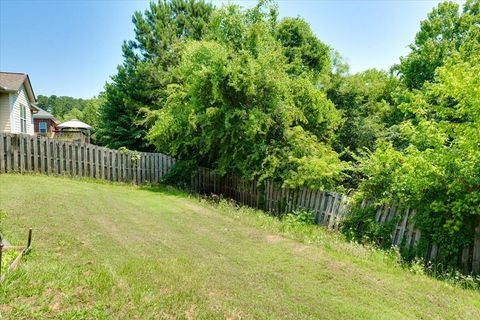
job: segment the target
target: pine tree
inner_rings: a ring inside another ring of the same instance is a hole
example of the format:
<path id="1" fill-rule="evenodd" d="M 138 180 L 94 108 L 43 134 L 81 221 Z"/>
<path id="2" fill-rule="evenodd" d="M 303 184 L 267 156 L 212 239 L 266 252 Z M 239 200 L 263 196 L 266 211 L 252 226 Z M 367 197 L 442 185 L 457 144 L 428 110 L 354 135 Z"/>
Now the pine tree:
<path id="1" fill-rule="evenodd" d="M 98 142 L 113 148 L 125 147 L 138 150 L 147 150 L 152 149 L 144 138 L 150 124 L 147 116 L 148 110 L 161 109 L 165 101 L 167 83 L 170 83 L 168 69 L 178 64 L 179 52 L 187 39 L 201 39 L 213 7 L 204 1 L 186 0 L 152 2 L 149 7 L 144 13 L 136 12 L 132 18 L 136 39 L 124 42 L 122 49 L 124 61 L 118 68 L 117 74 L 112 77 L 112 82 L 105 84 L 105 101 L 101 107 L 100 127 L 98 133 Z"/>

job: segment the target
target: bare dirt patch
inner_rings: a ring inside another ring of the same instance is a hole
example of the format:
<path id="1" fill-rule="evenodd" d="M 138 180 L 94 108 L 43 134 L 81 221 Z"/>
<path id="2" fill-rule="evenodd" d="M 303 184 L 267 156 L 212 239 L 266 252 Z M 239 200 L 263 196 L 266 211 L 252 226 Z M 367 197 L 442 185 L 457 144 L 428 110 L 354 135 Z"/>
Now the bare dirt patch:
<path id="1" fill-rule="evenodd" d="M 289 239 L 280 235 L 270 234 L 269 234 L 265 236 L 266 243 L 267 242 L 271 244 L 277 244 L 282 243 L 289 247 L 293 252 L 299 254 L 299 253 L 303 253 L 307 251 L 313 252 L 316 251 L 320 251 L 320 247 L 313 247 L 294 240 Z"/>
<path id="2" fill-rule="evenodd" d="M 196 306 L 194 303 L 185 313 L 186 317 L 188 320 L 192 320 L 195 319 L 195 314 Z"/>
<path id="3" fill-rule="evenodd" d="M 50 310 L 55 311 L 59 311 L 61 306 L 62 298 L 62 294 L 59 290 L 55 289 L 50 289 L 50 288 L 45 290 L 44 295 L 52 297 L 50 301 L 49 306 Z"/>

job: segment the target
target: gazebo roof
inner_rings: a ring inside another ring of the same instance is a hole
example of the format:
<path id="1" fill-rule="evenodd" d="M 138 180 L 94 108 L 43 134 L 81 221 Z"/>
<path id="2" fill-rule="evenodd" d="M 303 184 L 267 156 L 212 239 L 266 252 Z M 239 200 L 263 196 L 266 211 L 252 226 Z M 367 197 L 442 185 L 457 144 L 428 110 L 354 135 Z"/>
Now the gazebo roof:
<path id="1" fill-rule="evenodd" d="M 71 119 L 73 120 L 67 121 L 58 125 L 57 128 L 63 129 L 65 128 L 69 128 L 82 129 L 91 130 L 92 128 L 91 126 L 87 124 L 76 119 Z"/>

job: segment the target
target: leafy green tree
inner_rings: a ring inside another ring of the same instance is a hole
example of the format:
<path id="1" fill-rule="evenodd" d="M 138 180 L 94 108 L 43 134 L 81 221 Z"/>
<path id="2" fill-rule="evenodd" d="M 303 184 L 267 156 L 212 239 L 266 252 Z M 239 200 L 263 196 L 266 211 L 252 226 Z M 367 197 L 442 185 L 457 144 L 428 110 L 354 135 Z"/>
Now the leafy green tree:
<path id="1" fill-rule="evenodd" d="M 288 53 L 296 51 L 299 57 L 307 57 L 294 47 L 303 48 L 304 42 L 284 44 L 279 39 L 276 18 L 276 8 L 261 1 L 258 6 L 245 11 L 234 5 L 223 7 L 212 14 L 205 40 L 191 41 L 185 46 L 179 66 L 172 71 L 175 82 L 169 85 L 167 102 L 163 108 L 155 113 L 156 121 L 149 134 L 150 141 L 161 151 L 166 152 L 179 159 L 193 161 L 201 165 L 214 167 L 220 174 L 235 173 L 247 178 L 271 179 L 281 181 L 287 186 L 309 186 L 319 188 L 332 187 L 343 166 L 330 144 L 335 128 L 340 124 L 340 115 L 324 92 L 317 88 L 314 74 L 320 62 L 298 69 L 299 59 Z M 325 57 L 317 61 L 328 61 L 329 50 L 324 50 Z M 281 23 L 284 36 L 288 31 Z M 301 30 L 311 36 L 311 30 Z"/>
<path id="2" fill-rule="evenodd" d="M 466 1 L 461 14 L 456 3 L 442 3 L 428 15 L 428 19 L 422 22 L 420 31 L 416 36 L 412 51 L 395 69 L 399 72 L 401 82 L 392 92 L 389 88 L 386 101 L 394 107 L 389 116 L 382 120 L 386 134 L 377 136 L 376 149 L 367 150 L 358 160 L 361 180 L 358 197 L 374 200 L 379 205 L 395 202 L 415 209 L 413 220 L 422 233 L 421 241 L 410 254 L 424 255 L 427 244 L 434 242 L 441 248 L 437 258 L 443 265 L 456 265 L 462 248 L 471 244 L 474 238 L 474 227 L 480 223 L 480 155 L 480 14 L 479 1 Z M 392 230 L 363 222 L 362 230 L 355 228 L 359 221 L 371 221 L 376 213 L 369 209 L 356 210 L 350 225 L 344 231 L 356 233 L 360 238 L 363 234 L 384 239 L 384 231 Z M 347 132 L 344 136 L 356 142 L 362 140 Z M 334 101 L 342 97 L 341 90 L 336 90 Z M 346 124 L 352 119 L 347 112 Z M 366 89 L 370 86 L 360 85 L 359 88 Z M 348 100 L 338 105 L 349 105 Z M 340 81 L 340 88 L 346 83 Z"/>
<path id="3" fill-rule="evenodd" d="M 339 83 L 338 87 L 329 92 L 329 96 L 337 108 L 343 112 L 344 122 L 340 128 L 336 131 L 335 147 L 337 151 L 341 152 L 347 149 L 353 152 L 367 148 L 373 151 L 377 139 L 388 137 L 388 128 L 401 120 L 401 115 L 398 114 L 395 105 L 395 94 L 399 86 L 397 78 L 383 71 L 372 69 L 365 71 L 352 75 L 345 76 Z"/>
<path id="4" fill-rule="evenodd" d="M 82 121 L 83 116 L 83 112 L 77 108 L 73 108 L 66 114 L 64 116 L 65 121 L 72 120 L 72 119 L 76 119 Z"/>
<path id="5" fill-rule="evenodd" d="M 336 130 L 334 142 L 334 149 L 341 154 L 341 159 L 356 165 L 356 156 L 366 150 L 375 150 L 377 140 L 381 138 L 390 138 L 395 137 L 395 129 L 394 124 L 398 124 L 404 117 L 395 105 L 395 97 L 399 87 L 399 82 L 397 78 L 383 71 L 372 69 L 352 75 L 343 75 L 339 76 L 333 75 L 328 92 L 329 97 L 341 112 L 344 120 L 341 126 Z M 349 189 L 356 189 L 362 177 L 357 170 L 347 170 L 342 186 Z"/>
<path id="6" fill-rule="evenodd" d="M 62 121 L 71 119 L 66 115 L 71 112 L 75 112 L 82 111 L 88 103 L 89 99 L 76 98 L 65 96 L 58 96 L 54 95 L 48 96 L 39 95 L 37 98 L 37 105 L 41 108 L 53 114 L 53 116 Z M 77 111 L 71 111 L 76 109 Z"/>
<path id="7" fill-rule="evenodd" d="M 92 126 L 93 130 L 97 130 L 98 126 L 99 128 L 100 107 L 103 102 L 104 98 L 104 96 L 102 92 L 99 96 L 88 100 L 82 112 L 82 116 L 81 116 L 80 120 Z"/>
<path id="8" fill-rule="evenodd" d="M 327 75 L 330 70 L 330 48 L 319 40 L 315 35 L 307 22 L 300 18 L 285 18 L 280 22 L 276 28 L 276 36 L 284 49 L 284 53 L 288 60 L 290 67 L 289 72 L 293 74 L 302 74 L 306 72 L 310 72 L 314 75 L 316 79 Z"/>
<path id="9" fill-rule="evenodd" d="M 145 139 L 146 132 L 150 124 L 146 115 L 149 110 L 162 108 L 165 102 L 167 84 L 171 81 L 168 69 L 172 66 L 178 64 L 179 54 L 183 42 L 187 39 L 199 39 L 203 36 L 205 26 L 213 9 L 211 5 L 203 1 L 185 0 L 151 2 L 149 8 L 144 13 L 136 12 L 133 17 L 135 39 L 125 42 L 123 48 L 124 63 L 118 67 L 118 73 L 112 77 L 112 81 L 105 86 L 105 100 L 101 107 L 100 128 L 98 132 L 98 138 L 102 143 L 114 148 L 123 146 L 133 149 L 140 150 L 153 149 Z"/>
<path id="10" fill-rule="evenodd" d="M 440 4 L 429 13 L 427 19 L 421 22 L 420 30 L 416 35 L 414 43 L 410 45 L 411 53 L 405 57 L 401 58 L 400 64 L 394 67 L 399 73 L 402 80 L 409 89 L 419 89 L 426 81 L 434 81 L 435 71 L 438 67 L 442 66 L 452 53 L 456 52 L 462 44 L 470 42 L 479 36 L 478 32 L 480 23 L 480 2 L 477 0 L 468 0 L 463 7 L 463 11 L 460 13 L 458 4 L 451 2 L 444 2 Z"/>
<path id="11" fill-rule="evenodd" d="M 431 241 L 438 243 L 442 249 L 439 254 L 439 258 L 443 263 L 454 264 L 463 246 L 468 245 L 473 241 L 474 228 L 480 221 L 480 50 L 470 51 L 474 47 L 480 48 L 478 42 L 466 44 L 467 49 L 453 53 L 444 66 L 437 69 L 434 81 L 425 85 L 422 91 L 416 90 L 405 93 L 403 100 L 399 107 L 413 116 L 401 123 L 400 129 L 404 139 L 408 142 L 405 148 L 398 149 L 388 142 L 380 143 L 378 149 L 362 160 L 362 172 L 368 177 L 360 187 L 367 197 L 383 202 L 398 200 L 416 209 L 415 222 L 422 232 L 422 244 Z"/>

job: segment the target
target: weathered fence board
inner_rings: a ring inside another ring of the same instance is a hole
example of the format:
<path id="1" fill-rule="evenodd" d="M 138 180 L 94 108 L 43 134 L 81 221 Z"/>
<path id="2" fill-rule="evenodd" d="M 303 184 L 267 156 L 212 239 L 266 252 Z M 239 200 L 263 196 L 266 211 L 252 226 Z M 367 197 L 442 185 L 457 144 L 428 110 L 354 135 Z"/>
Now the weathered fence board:
<path id="1" fill-rule="evenodd" d="M 228 176 L 220 177 L 215 175 L 213 171 L 205 168 L 199 168 L 196 175 L 191 179 L 191 188 L 193 192 L 209 195 L 210 194 L 218 194 L 249 206 L 259 208 L 276 215 L 297 210 L 310 210 L 315 212 L 317 222 L 333 228 L 337 228 L 348 209 L 348 200 L 346 196 L 337 193 L 329 192 L 323 192 L 306 188 L 292 189 L 283 188 L 277 183 L 266 181 L 259 185 L 254 181 L 246 181 L 236 176 Z"/>
<path id="2" fill-rule="evenodd" d="M 105 148 L 94 145 L 74 142 L 59 141 L 41 136 L 34 136 L 19 134 L 0 134 L 0 173 L 17 172 L 37 172 L 49 175 L 67 175 L 139 184 L 150 183 L 159 183 L 162 176 L 168 172 L 173 167 L 175 160 L 167 155 L 156 153 L 138 153 L 140 159 L 133 159 L 131 154 Z"/>
<path id="3" fill-rule="evenodd" d="M 288 189 L 282 188 L 280 184 L 269 181 L 265 181 L 259 185 L 254 181 L 245 181 L 236 176 L 225 176 L 221 177 L 215 174 L 213 170 L 205 168 L 199 168 L 191 180 L 191 190 L 196 193 L 207 195 L 216 194 L 233 200 L 241 204 L 260 209 L 275 215 L 279 215 L 298 210 L 308 210 L 314 212 L 316 223 L 337 231 L 341 228 L 342 220 L 349 214 L 349 201 L 347 196 L 333 192 L 312 190 L 307 188 Z M 394 219 L 395 223 L 391 234 L 393 246 L 412 248 L 421 237 L 421 233 L 415 226 L 413 219 L 416 210 L 408 208 L 402 208 L 396 204 L 382 206 L 377 209 L 375 219 L 377 223 L 384 224 Z M 476 238 L 471 246 L 464 248 L 458 259 L 464 267 L 465 272 L 479 273 L 480 269 L 480 221 L 479 221 Z M 427 260 L 435 259 L 440 249 L 437 244 L 432 243 L 425 254 Z M 370 201 L 363 201 L 362 207 L 373 205 Z"/>

